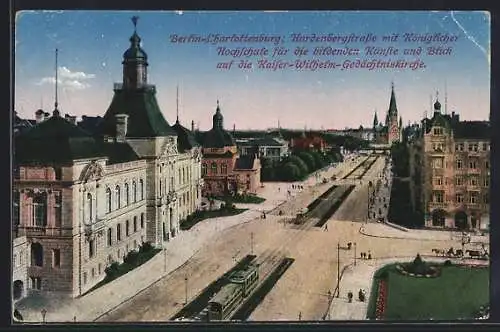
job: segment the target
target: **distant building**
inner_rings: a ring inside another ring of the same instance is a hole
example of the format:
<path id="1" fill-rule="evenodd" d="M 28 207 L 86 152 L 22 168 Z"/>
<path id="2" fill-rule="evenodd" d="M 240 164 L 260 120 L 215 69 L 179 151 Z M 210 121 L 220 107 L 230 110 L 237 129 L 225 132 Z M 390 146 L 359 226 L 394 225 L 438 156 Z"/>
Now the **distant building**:
<path id="1" fill-rule="evenodd" d="M 203 150 L 202 173 L 204 181 L 203 196 L 217 196 L 232 195 L 238 193 L 256 193 L 260 185 L 260 161 L 256 154 L 250 155 L 240 156 L 234 139 L 230 133 L 224 129 L 223 123 L 223 119 L 218 100 L 217 105 L 216 112 L 213 116 L 213 128 L 203 135 Z"/>
<path id="2" fill-rule="evenodd" d="M 105 277 L 105 268 L 114 262 L 122 263 L 125 256 L 146 241 L 160 248 L 180 232 L 179 222 L 201 207 L 201 148 L 189 139 L 187 130 L 178 124 L 170 126 L 164 118 L 157 102 L 155 86 L 147 83 L 148 57 L 140 45 L 141 40 L 135 30 L 130 39 L 130 46 L 123 54 L 123 82 L 114 85 L 114 96 L 102 119 L 87 126 L 89 118 L 84 118 L 80 125 L 76 125 L 76 118 L 68 115 L 62 118 L 56 104 L 52 116 L 48 117 L 44 111 L 36 111 L 36 124 L 16 137 L 15 142 L 13 203 L 14 209 L 13 227 L 14 249 L 19 268 L 14 269 L 14 293 L 19 295 L 27 284 L 28 293 L 55 292 L 74 297 L 84 294 Z"/>
<path id="3" fill-rule="evenodd" d="M 255 138 L 240 140 L 236 140 L 237 145 L 241 155 L 244 156 L 249 155 L 253 155 L 257 154 L 261 158 L 265 158 L 275 162 L 279 161 L 289 155 L 289 143 L 281 138 L 278 138 L 267 136 L 260 138 Z"/>
<path id="4" fill-rule="evenodd" d="M 293 150 L 314 150 L 320 152 L 324 152 L 328 149 L 328 145 L 326 141 L 319 135 L 315 135 L 307 136 L 305 132 L 303 132 L 302 137 L 292 138 L 290 142 L 290 148 Z"/>
<path id="5" fill-rule="evenodd" d="M 490 199 L 489 195 L 490 177 L 490 144 L 492 129 L 488 121 L 459 121 L 459 115 L 454 112 L 450 115 L 441 113 L 441 105 L 437 99 L 434 105 L 434 113 L 432 117 L 423 119 L 419 137 L 411 139 L 410 146 L 410 168 L 416 190 L 415 200 L 419 200 L 426 217 L 425 225 L 429 227 L 445 227 L 463 229 L 489 229 Z"/>
<path id="6" fill-rule="evenodd" d="M 374 143 L 379 144 L 388 144 L 390 145 L 395 142 L 400 142 L 402 138 L 402 118 L 400 117 L 398 123 L 398 112 L 396 103 L 396 99 L 394 89 L 394 85 L 392 85 L 391 90 L 391 94 L 389 108 L 386 115 L 385 123 L 379 122 L 376 111 L 374 115 L 373 126 L 373 139 Z"/>

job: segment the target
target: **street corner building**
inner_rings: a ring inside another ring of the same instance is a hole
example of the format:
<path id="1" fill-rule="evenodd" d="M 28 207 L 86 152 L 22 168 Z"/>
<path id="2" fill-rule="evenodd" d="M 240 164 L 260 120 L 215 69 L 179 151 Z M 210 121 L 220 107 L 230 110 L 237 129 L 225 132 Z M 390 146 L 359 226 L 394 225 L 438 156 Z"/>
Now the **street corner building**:
<path id="1" fill-rule="evenodd" d="M 240 155 L 236 142 L 232 135 L 224 129 L 223 120 L 223 116 L 220 109 L 219 101 L 217 101 L 216 113 L 213 116 L 213 124 L 212 129 L 203 134 L 203 147 L 202 176 L 204 181 L 203 192 L 203 197 L 232 195 L 239 194 L 255 194 L 261 185 L 260 177 L 261 165 L 259 157 L 257 153 L 252 154 Z"/>
<path id="2" fill-rule="evenodd" d="M 161 247 L 179 233 L 179 223 L 201 207 L 201 191 L 203 183 L 201 172 L 202 152 L 192 133 L 178 122 L 171 127 L 163 116 L 156 99 L 156 87 L 147 82 L 148 56 L 140 46 L 140 38 L 135 31 L 130 38 L 130 46 L 123 55 L 123 82 L 114 85 L 114 96 L 108 109 L 96 124 L 82 128 L 73 117 L 61 117 L 57 102 L 52 115 L 37 114 L 41 119 L 35 123 L 25 121 L 15 136 L 14 163 L 14 211 L 13 224 L 14 246 L 14 297 L 17 299 L 35 292 L 55 292 L 72 297 L 82 295 L 105 277 L 105 268 L 113 262 L 122 262 L 127 253 L 138 248 L 141 243 L 149 242 L 156 247 Z"/>
<path id="3" fill-rule="evenodd" d="M 460 121 L 458 113 L 453 112 L 449 113 L 441 111 L 441 104 L 436 96 L 432 118 L 425 117 L 422 121 L 420 132 L 409 146 L 410 175 L 414 183 L 413 198 L 416 205 L 421 205 L 425 216 L 425 227 L 452 228 L 463 230 L 485 231 L 489 229 L 489 218 L 490 206 L 489 202 L 490 168 L 490 144 L 492 129 L 489 121 Z"/>

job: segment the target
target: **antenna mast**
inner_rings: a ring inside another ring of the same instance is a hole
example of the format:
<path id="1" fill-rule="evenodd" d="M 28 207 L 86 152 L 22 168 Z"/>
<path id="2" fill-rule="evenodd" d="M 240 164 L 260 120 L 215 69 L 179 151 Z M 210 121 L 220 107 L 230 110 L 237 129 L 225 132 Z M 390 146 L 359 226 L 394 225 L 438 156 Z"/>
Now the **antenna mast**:
<path id="1" fill-rule="evenodd" d="M 55 104 L 54 102 L 55 110 L 59 109 L 58 108 L 58 50 L 56 47 L 55 54 Z"/>
<path id="2" fill-rule="evenodd" d="M 179 122 L 179 88 L 177 84 L 176 105 L 176 117 L 177 115 L 176 121 Z"/>
<path id="3" fill-rule="evenodd" d="M 445 106 L 444 108 L 445 114 L 449 114 L 447 112 L 447 82 L 445 79 Z"/>

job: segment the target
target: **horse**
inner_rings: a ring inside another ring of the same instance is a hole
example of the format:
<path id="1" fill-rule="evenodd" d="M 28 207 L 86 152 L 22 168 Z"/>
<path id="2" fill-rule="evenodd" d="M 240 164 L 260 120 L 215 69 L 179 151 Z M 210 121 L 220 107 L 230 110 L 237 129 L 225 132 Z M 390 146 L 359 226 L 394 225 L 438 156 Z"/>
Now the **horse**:
<path id="1" fill-rule="evenodd" d="M 446 251 L 443 249 L 432 249 L 432 252 L 436 254 L 438 256 L 444 256 L 446 255 Z"/>
<path id="2" fill-rule="evenodd" d="M 470 258 L 478 258 L 482 256 L 481 252 L 477 250 L 467 250 L 466 252 L 469 254 Z"/>

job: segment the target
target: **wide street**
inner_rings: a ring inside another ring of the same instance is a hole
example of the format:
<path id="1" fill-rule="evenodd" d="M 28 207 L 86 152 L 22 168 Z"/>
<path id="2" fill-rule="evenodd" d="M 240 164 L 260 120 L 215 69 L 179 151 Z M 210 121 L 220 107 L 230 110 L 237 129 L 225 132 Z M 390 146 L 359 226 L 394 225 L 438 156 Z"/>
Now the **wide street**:
<path id="1" fill-rule="evenodd" d="M 251 252 L 259 256 L 277 248 L 285 256 L 295 258 L 294 262 L 250 316 L 248 320 L 289 320 L 364 319 L 366 312 L 364 304 L 349 304 L 343 300 L 349 290 L 356 292 L 356 288 L 363 288 L 369 293 L 374 264 L 380 259 L 388 259 L 392 257 L 414 257 L 416 253 L 430 254 L 433 248 L 458 247 L 458 240 L 447 232 L 429 231 L 403 231 L 375 221 L 372 217 L 367 224 L 368 190 L 373 193 L 375 186 L 369 187 L 370 182 L 375 183 L 382 175 L 388 178 L 390 166 L 383 175 L 385 157 L 379 158 L 361 179 L 340 179 L 367 158 L 361 156 L 320 172 L 303 182 L 293 184 L 277 183 L 266 183 L 259 195 L 268 199 L 261 204 L 241 205 L 252 209 L 240 215 L 205 220 L 188 231 L 184 231 L 167 249 L 167 254 L 160 253 L 143 266 L 81 298 L 66 304 L 63 309 L 52 308 L 47 321 L 71 321 L 71 317 L 78 315 L 78 321 L 124 322 L 129 321 L 167 321 L 199 292 L 233 266 L 235 262 Z M 291 218 L 333 185 L 352 184 L 357 186 L 324 227 L 310 227 L 302 230 L 282 221 Z M 381 188 L 375 198 L 377 217 L 379 207 L 384 217 L 383 198 L 388 202 L 390 187 Z M 328 295 L 334 293 L 337 282 L 337 269 L 346 271 L 341 281 L 339 299 L 333 299 Z M 356 243 L 351 250 L 341 249 L 338 260 L 337 244 L 344 248 L 348 242 Z M 371 253 L 373 260 L 358 260 L 361 252 Z M 329 179 L 334 175 L 338 178 L 322 184 L 323 177 Z M 358 259 L 355 269 L 348 266 L 353 264 L 356 255 Z M 260 218 L 262 211 L 268 212 L 265 219 Z"/>

